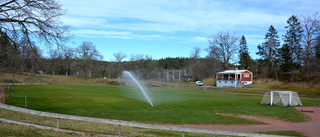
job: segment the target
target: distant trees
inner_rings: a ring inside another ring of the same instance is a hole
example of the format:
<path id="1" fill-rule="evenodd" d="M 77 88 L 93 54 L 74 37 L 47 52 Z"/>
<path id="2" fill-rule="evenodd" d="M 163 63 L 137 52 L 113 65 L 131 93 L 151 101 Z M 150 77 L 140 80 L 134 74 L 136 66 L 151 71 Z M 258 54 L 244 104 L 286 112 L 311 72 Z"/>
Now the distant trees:
<path id="1" fill-rule="evenodd" d="M 118 53 L 114 53 L 113 55 L 115 58 L 116 63 L 117 62 L 121 62 L 123 59 L 127 57 L 127 54 L 120 52 L 116 52 Z"/>
<path id="2" fill-rule="evenodd" d="M 115 57 L 115 61 L 117 62 L 115 66 L 116 68 L 118 78 L 121 74 L 122 70 L 122 68 L 121 70 L 122 66 L 121 61 L 125 58 L 127 58 L 127 54 L 120 52 L 116 52 L 118 53 L 114 53 L 113 56 Z"/>
<path id="3" fill-rule="evenodd" d="M 64 42 L 70 38 L 68 34 L 68 28 L 58 18 L 65 13 L 60 4 L 55 0 L 1 0 L 0 5 L 0 69 L 13 71 L 34 72 L 38 70 L 43 70 L 46 74 L 68 75 L 88 77 L 99 77 L 118 78 L 123 70 L 127 70 L 134 71 L 138 77 L 149 80 L 168 81 L 182 80 L 184 76 L 191 76 L 197 80 L 202 80 L 209 77 L 214 76 L 217 72 L 235 67 L 239 67 L 242 69 L 248 69 L 255 70 L 264 76 L 278 79 L 278 71 L 285 80 L 293 80 L 293 73 L 303 75 L 306 80 L 320 69 L 320 17 L 317 13 L 310 15 L 298 17 L 294 16 L 289 17 L 287 21 L 286 32 L 282 37 L 283 43 L 281 48 L 278 32 L 272 24 L 265 35 L 265 41 L 257 46 L 258 50 L 256 54 L 261 57 L 254 61 L 251 59 L 246 37 L 243 34 L 241 38 L 237 34 L 228 32 L 219 32 L 208 37 L 209 46 L 206 50 L 209 54 L 204 58 L 200 57 L 201 50 L 198 46 L 192 49 L 189 57 L 185 57 L 154 59 L 150 55 L 136 54 L 130 55 L 128 62 L 124 59 L 128 57 L 126 53 L 118 52 L 113 54 L 115 60 L 110 62 L 102 61 L 102 56 L 91 41 L 84 41 L 76 48 L 72 48 L 63 46 Z M 49 45 L 50 50 L 48 54 L 48 58 L 43 57 L 40 48 L 36 45 L 40 42 Z M 52 49 L 52 45 L 58 45 L 57 49 Z M 239 66 L 230 62 L 234 59 Z"/>
<path id="4" fill-rule="evenodd" d="M 57 49 L 50 49 L 48 55 L 49 53 L 49 56 L 51 60 L 50 67 L 51 65 L 50 69 L 51 67 L 51 74 L 54 75 L 57 73 L 58 66 L 58 62 L 59 64 L 61 59 L 61 54 L 59 50 Z"/>
<path id="5" fill-rule="evenodd" d="M 34 71 L 39 68 L 40 65 L 39 62 L 40 59 L 42 54 L 40 50 L 34 43 L 34 42 L 29 43 L 28 41 L 23 39 L 19 44 L 20 46 L 20 54 L 17 55 L 17 56 L 20 61 L 20 65 L 22 65 L 21 67 L 26 71 L 31 72 L 32 75 Z"/>
<path id="6" fill-rule="evenodd" d="M 191 52 L 190 57 L 191 58 L 196 60 L 200 58 L 201 49 L 198 47 L 194 47 Z"/>
<path id="7" fill-rule="evenodd" d="M 228 69 L 229 67 L 229 63 L 230 59 L 232 59 L 234 54 L 238 51 L 239 46 L 237 42 L 239 41 L 239 36 L 235 34 L 233 34 L 229 32 L 218 32 L 218 33 L 208 38 L 209 44 L 210 45 L 208 49 L 207 50 L 209 53 L 209 57 L 214 58 L 222 62 L 223 63 L 223 67 L 224 69 Z"/>
<path id="8" fill-rule="evenodd" d="M 76 52 L 73 48 L 67 47 L 63 47 L 62 53 L 62 57 L 64 61 L 63 60 L 63 65 L 66 77 L 67 76 L 71 74 L 71 67 L 73 66 L 71 66 L 76 56 L 76 55 L 75 51 Z"/>
<path id="9" fill-rule="evenodd" d="M 82 71 L 85 77 L 92 77 L 92 69 L 94 68 L 93 63 L 95 63 L 95 61 L 102 60 L 103 56 L 97 51 L 95 45 L 91 42 L 85 41 L 76 49 L 78 53 L 77 59 L 78 57 L 79 63 L 78 65 L 82 68 Z"/>

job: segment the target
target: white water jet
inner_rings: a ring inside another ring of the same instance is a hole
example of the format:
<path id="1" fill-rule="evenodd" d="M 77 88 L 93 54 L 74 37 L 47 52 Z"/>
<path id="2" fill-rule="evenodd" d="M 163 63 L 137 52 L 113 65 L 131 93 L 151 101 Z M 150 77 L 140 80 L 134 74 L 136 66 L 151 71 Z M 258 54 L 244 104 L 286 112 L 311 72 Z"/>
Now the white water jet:
<path id="1" fill-rule="evenodd" d="M 151 106 L 154 106 L 149 97 L 146 93 L 144 89 L 141 85 L 131 73 L 127 71 L 123 71 L 123 74 L 127 74 L 138 86 L 145 97 Z"/>

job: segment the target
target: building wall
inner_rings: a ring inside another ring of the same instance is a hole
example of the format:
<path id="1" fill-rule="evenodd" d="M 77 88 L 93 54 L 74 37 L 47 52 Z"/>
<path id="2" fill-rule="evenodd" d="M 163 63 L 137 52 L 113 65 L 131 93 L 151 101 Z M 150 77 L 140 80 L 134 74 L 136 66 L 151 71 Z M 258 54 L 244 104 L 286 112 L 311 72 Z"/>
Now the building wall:
<path id="1" fill-rule="evenodd" d="M 222 73 L 218 74 L 217 75 L 217 82 L 216 83 L 217 87 L 241 87 L 246 85 L 250 85 L 252 84 L 252 80 L 253 74 L 249 71 L 245 70 L 247 71 L 237 72 L 231 72 L 233 71 L 226 73 L 227 72 L 220 74 Z M 230 77 L 230 75 L 235 75 L 235 77 Z M 241 79 L 241 82 L 242 83 L 238 83 L 240 79 Z M 228 75 L 228 77 L 224 77 L 227 75 Z M 218 76 L 218 75 L 222 75 L 220 76 Z M 240 77 L 241 74 L 241 78 Z"/>
<path id="2" fill-rule="evenodd" d="M 219 87 L 237 87 L 237 84 L 238 82 L 237 81 L 227 80 L 217 80 L 216 84 L 218 88 Z M 238 85 L 239 86 L 241 85 L 238 84 Z"/>
<path id="3" fill-rule="evenodd" d="M 252 74 L 250 72 L 246 71 L 242 73 L 241 72 L 242 81 L 252 81 Z M 245 75 L 248 75 L 248 77 L 245 77 Z"/>

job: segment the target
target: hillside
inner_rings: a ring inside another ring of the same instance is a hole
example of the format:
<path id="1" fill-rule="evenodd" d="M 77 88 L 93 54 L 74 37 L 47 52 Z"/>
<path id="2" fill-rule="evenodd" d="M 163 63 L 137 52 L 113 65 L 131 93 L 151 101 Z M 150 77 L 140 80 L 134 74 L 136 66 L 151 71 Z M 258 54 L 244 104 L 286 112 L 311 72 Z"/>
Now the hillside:
<path id="1" fill-rule="evenodd" d="M 148 86 L 153 86 L 171 88 L 186 89 L 190 89 L 212 91 L 232 92 L 245 93 L 263 94 L 267 91 L 275 90 L 284 91 L 294 91 L 298 92 L 301 97 L 320 98 L 320 83 L 316 81 L 302 82 L 298 82 L 286 83 L 277 81 L 270 79 L 262 79 L 256 80 L 252 86 L 243 88 L 219 88 L 215 87 L 215 78 L 209 78 L 204 80 L 203 81 L 206 86 L 202 87 L 195 86 L 195 82 L 172 82 L 168 83 L 152 82 L 146 82 Z M 6 85 L 9 83 L 18 85 L 21 84 L 35 84 L 70 85 L 112 85 L 116 83 L 117 79 L 90 78 L 69 76 L 47 75 L 32 75 L 28 73 L 8 73 L 0 72 L 0 85 Z"/>
<path id="2" fill-rule="evenodd" d="M 113 79 L 93 78 L 78 77 L 70 76 L 47 75 L 41 75 L 35 74 L 37 75 L 32 75 L 29 73 L 17 73 L 11 74 L 13 73 L 8 73 L 0 72 L 0 84 L 5 85 L 9 83 L 20 84 L 46 84 L 65 85 L 87 85 L 106 84 L 111 84 L 115 82 L 117 80 Z"/>

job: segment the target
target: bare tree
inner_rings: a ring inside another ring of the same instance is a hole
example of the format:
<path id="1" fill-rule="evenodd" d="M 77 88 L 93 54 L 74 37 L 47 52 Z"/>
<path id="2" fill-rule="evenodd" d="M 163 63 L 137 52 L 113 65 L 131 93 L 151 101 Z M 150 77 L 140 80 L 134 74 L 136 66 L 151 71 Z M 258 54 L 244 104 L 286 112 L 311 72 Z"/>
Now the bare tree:
<path id="1" fill-rule="evenodd" d="M 114 56 L 116 61 L 119 62 L 121 62 L 124 58 L 128 57 L 126 56 L 128 55 L 121 52 L 117 52 L 119 53 L 114 53 L 113 56 Z"/>
<path id="2" fill-rule="evenodd" d="M 22 38 L 24 38 L 26 42 L 30 43 L 34 40 L 38 40 L 39 42 L 43 42 L 50 45 L 53 44 L 59 44 L 66 41 L 69 37 L 65 34 L 68 32 L 68 27 L 61 22 L 59 17 L 65 14 L 65 10 L 62 9 L 60 4 L 55 0 L 0 0 L 0 35 L 17 47 Z"/>
<path id="3" fill-rule="evenodd" d="M 92 76 L 92 72 L 93 62 L 98 60 L 102 60 L 103 56 L 97 51 L 95 45 L 91 42 L 84 41 L 77 49 L 79 62 L 79 65 L 82 69 L 85 76 L 86 77 L 90 77 Z"/>
<path id="4" fill-rule="evenodd" d="M 136 61 L 143 60 L 143 56 L 145 55 L 141 54 L 135 54 L 137 55 L 131 54 L 130 57 L 130 61 Z M 120 53 L 116 53 L 113 55 L 115 56 L 115 54 L 119 54 Z M 117 56 L 118 56 L 120 55 L 116 55 Z M 118 57 L 116 57 L 116 58 L 117 58 Z M 122 60 L 122 59 L 121 58 L 121 60 Z"/>
<path id="5" fill-rule="evenodd" d="M 62 53 L 63 58 L 64 62 L 64 67 L 66 76 L 68 76 L 68 73 L 70 76 L 71 72 L 71 65 L 73 61 L 73 60 L 75 57 L 75 50 L 69 47 L 64 47 Z"/>
<path id="6" fill-rule="evenodd" d="M 233 34 L 229 32 L 220 32 L 208 38 L 209 43 L 210 45 L 208 49 L 207 50 L 209 53 L 209 57 L 214 58 L 222 62 L 223 62 L 223 67 L 224 69 L 228 69 L 229 67 L 229 60 L 233 58 L 233 54 L 237 52 L 239 47 L 238 42 L 240 37 L 234 33 Z"/>
<path id="7" fill-rule="evenodd" d="M 59 50 L 57 49 L 51 49 L 49 50 L 49 54 L 51 61 L 51 71 L 52 75 L 55 75 L 57 71 L 58 63 L 61 57 L 61 54 Z"/>
<path id="8" fill-rule="evenodd" d="M 198 47 L 194 47 L 191 52 L 190 57 L 196 60 L 196 59 L 200 58 L 201 49 Z"/>
<path id="9" fill-rule="evenodd" d="M 118 53 L 114 53 L 113 56 L 114 56 L 117 63 L 116 67 L 117 73 L 117 77 L 119 77 L 121 72 L 122 72 L 123 68 L 121 62 L 123 59 L 127 57 L 127 54 L 120 52 L 116 52 Z"/>
<path id="10" fill-rule="evenodd" d="M 302 20 L 301 24 L 303 31 L 302 42 L 303 40 L 303 57 L 304 63 L 305 77 L 308 78 L 310 73 L 312 58 L 313 57 L 315 53 L 315 49 L 317 38 L 318 35 L 319 37 L 320 29 L 320 17 L 318 13 L 314 13 L 313 15 L 303 16 L 302 15 Z"/>

